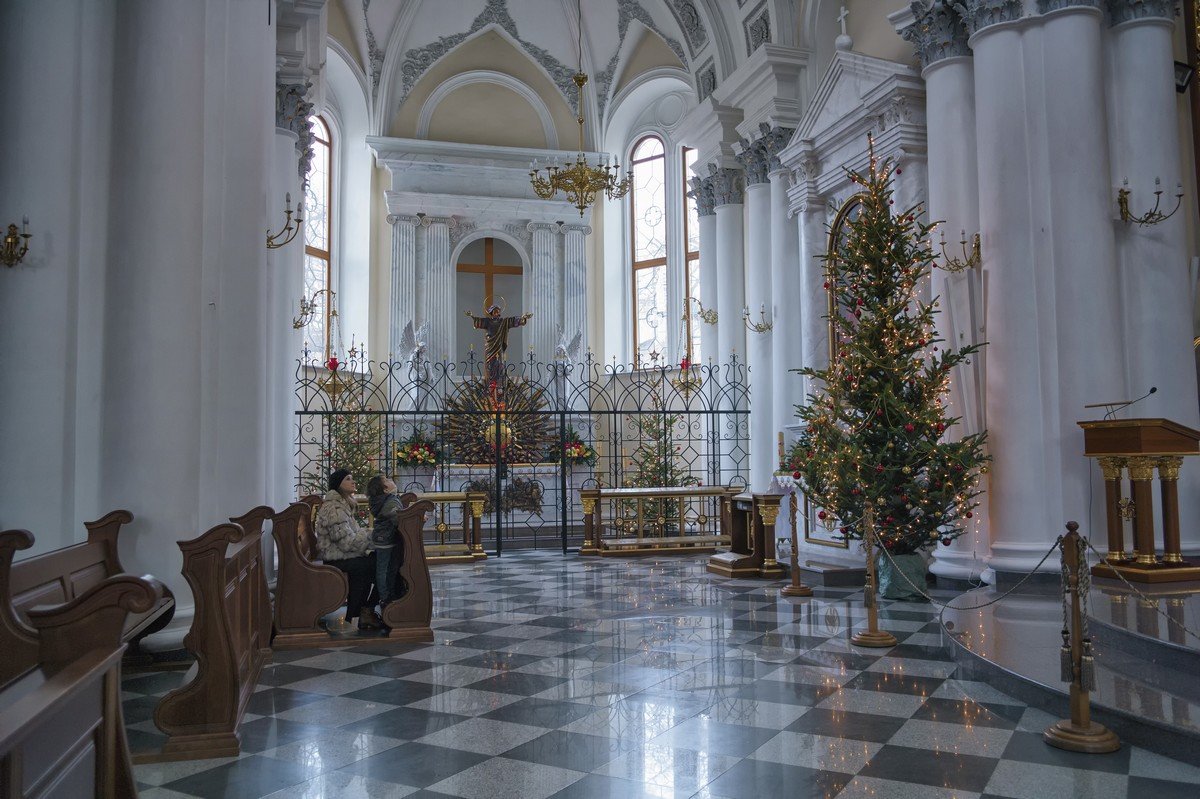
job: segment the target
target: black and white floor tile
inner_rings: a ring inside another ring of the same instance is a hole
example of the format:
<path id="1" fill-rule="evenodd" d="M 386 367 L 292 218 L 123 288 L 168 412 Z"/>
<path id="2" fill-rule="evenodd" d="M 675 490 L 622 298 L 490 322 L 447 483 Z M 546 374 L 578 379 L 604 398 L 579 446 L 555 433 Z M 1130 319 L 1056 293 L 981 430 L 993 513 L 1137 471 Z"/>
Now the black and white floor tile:
<path id="1" fill-rule="evenodd" d="M 900 639 L 890 650 L 852 648 L 848 635 L 866 621 L 859 591 L 820 588 L 810 601 L 779 598 L 778 585 L 708 576 L 702 558 L 589 559 L 546 552 L 520 552 L 477 564 L 433 569 L 436 643 L 430 645 L 364 644 L 350 648 L 277 653 L 264 670 L 241 729 L 241 757 L 136 766 L 142 799 L 235 798 L 242 799 L 434 799 L 568 799 L 674 797 L 699 799 L 916 798 L 1193 798 L 1200 795 L 1200 770 L 1131 746 L 1108 756 L 1077 755 L 1045 746 L 1040 733 L 1055 719 L 982 683 L 960 680 L 940 637 L 934 608 L 916 603 L 881 603 L 882 626 Z M 130 745 L 136 751 L 162 745 L 151 716 L 157 698 L 180 682 L 181 672 L 128 675 L 123 685 Z"/>

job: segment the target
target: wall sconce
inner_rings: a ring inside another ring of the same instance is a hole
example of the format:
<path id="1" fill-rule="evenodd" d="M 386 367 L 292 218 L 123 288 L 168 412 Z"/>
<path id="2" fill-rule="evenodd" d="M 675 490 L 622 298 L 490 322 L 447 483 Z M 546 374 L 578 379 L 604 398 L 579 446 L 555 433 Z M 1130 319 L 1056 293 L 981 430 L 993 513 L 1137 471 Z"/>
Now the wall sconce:
<path id="1" fill-rule="evenodd" d="M 323 294 L 327 293 L 329 296 L 329 301 L 332 303 L 337 294 L 328 288 L 323 288 L 314 293 L 312 297 L 307 300 L 302 297 L 300 300 L 300 316 L 292 320 L 293 328 L 298 330 L 303 328 L 312 322 L 318 307 L 318 298 Z M 336 316 L 336 310 L 332 310 L 330 316 Z"/>
<path id="2" fill-rule="evenodd" d="M 689 303 L 695 303 L 698 310 L 695 315 L 706 324 L 711 325 L 715 325 L 718 320 L 718 312 L 714 309 L 705 309 L 697 297 L 688 297 Z M 689 317 L 689 311 L 685 306 L 685 312 L 682 320 L 687 321 Z"/>
<path id="3" fill-rule="evenodd" d="M 286 202 L 285 212 L 286 216 L 285 225 L 278 233 L 272 234 L 268 228 L 266 236 L 266 245 L 268 249 L 278 249 L 291 242 L 299 231 L 303 221 L 302 214 L 303 202 L 298 203 L 294 220 L 289 191 L 285 196 Z M 286 236 L 282 241 L 278 239 Z"/>
<path id="4" fill-rule="evenodd" d="M 947 245 L 944 230 L 941 234 L 940 247 L 944 261 L 937 266 L 945 271 L 955 273 L 981 266 L 981 238 L 979 233 L 974 234 L 971 239 L 971 248 L 968 254 L 968 239 L 964 228 L 961 232 L 960 244 L 963 255 L 962 259 L 949 256 L 946 249 Z"/>
<path id="5" fill-rule="evenodd" d="M 1161 197 L 1163 193 L 1160 179 L 1155 177 L 1155 203 L 1153 209 L 1139 216 L 1135 216 L 1130 212 L 1129 205 L 1130 190 L 1128 188 L 1128 180 L 1124 179 L 1122 187 L 1118 191 L 1118 203 L 1121 221 L 1128 223 L 1132 222 L 1142 226 L 1151 226 L 1165 221 L 1171 217 L 1179 210 L 1184 193 L 1181 181 L 1177 183 L 1176 206 L 1169 214 L 1160 212 Z"/>
<path id="6" fill-rule="evenodd" d="M 2 253 L 0 251 L 0 260 L 8 267 L 13 267 L 22 260 L 28 249 L 28 241 L 31 236 L 28 232 L 28 217 L 24 216 L 22 223 L 21 233 L 15 224 L 8 224 L 7 234 L 4 236 Z"/>
<path id="7" fill-rule="evenodd" d="M 765 303 L 760 306 L 760 322 L 754 323 L 750 321 L 750 311 L 748 306 L 743 308 L 742 317 L 747 328 L 750 332 L 763 333 L 767 332 L 773 329 L 773 322 L 768 322 L 765 313 Z"/>

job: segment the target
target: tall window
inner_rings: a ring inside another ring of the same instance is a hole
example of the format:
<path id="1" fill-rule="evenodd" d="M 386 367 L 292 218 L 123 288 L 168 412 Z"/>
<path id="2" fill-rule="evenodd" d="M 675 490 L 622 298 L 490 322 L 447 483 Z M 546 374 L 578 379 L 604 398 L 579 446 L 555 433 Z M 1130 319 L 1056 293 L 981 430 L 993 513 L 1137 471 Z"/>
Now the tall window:
<path id="1" fill-rule="evenodd" d="M 631 161 L 633 177 L 630 205 L 633 278 L 634 354 L 636 366 L 651 366 L 652 353 L 657 353 L 661 358 L 667 356 L 668 337 L 667 322 L 668 271 L 667 266 L 666 160 L 664 144 L 658 136 L 647 136 L 638 141 L 633 148 Z"/>
<path id="2" fill-rule="evenodd" d="M 692 173 L 691 168 L 697 159 L 696 149 L 683 148 L 683 159 L 684 237 L 685 289 L 683 314 L 686 318 L 687 358 L 693 362 L 699 362 L 701 358 L 701 341 L 700 320 L 693 315 L 696 308 L 691 298 L 699 298 L 700 263 L 698 209 L 695 199 L 689 196 L 688 178 Z"/>
<path id="3" fill-rule="evenodd" d="M 305 225 L 304 298 L 316 301 L 311 322 L 304 328 L 305 345 L 311 357 L 319 357 L 322 362 L 330 356 L 331 268 L 332 232 L 330 208 L 332 193 L 332 152 L 329 128 L 320 116 L 310 118 L 314 135 L 314 154 L 308 175 L 308 184 L 304 200 L 303 216 Z"/>

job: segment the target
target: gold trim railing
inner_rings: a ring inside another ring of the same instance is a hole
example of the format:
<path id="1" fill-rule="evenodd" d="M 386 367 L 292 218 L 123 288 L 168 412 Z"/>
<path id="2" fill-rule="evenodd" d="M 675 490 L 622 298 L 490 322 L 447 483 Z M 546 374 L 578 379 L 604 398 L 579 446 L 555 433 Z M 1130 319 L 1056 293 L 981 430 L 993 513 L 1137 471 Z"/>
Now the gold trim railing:
<path id="1" fill-rule="evenodd" d="M 579 491 L 584 520 L 584 540 L 580 555 L 615 554 L 640 554 L 651 552 L 709 549 L 729 543 L 729 536 L 721 527 L 721 498 L 738 493 L 739 488 L 688 486 L 684 487 L 614 488 L 592 488 Z"/>

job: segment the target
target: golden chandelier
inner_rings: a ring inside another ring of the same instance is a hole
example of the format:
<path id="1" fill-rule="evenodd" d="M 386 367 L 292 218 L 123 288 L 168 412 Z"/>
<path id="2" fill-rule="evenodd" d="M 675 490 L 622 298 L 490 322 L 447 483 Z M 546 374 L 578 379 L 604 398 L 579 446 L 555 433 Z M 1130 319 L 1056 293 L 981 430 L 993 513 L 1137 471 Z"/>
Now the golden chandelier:
<path id="1" fill-rule="evenodd" d="M 595 166 L 588 164 L 584 151 L 583 88 L 589 78 L 582 70 L 582 19 L 580 6 L 579 29 L 579 71 L 574 75 L 573 80 L 578 89 L 579 151 L 574 161 L 568 161 L 563 164 L 551 163 L 544 170 L 531 163 L 530 174 L 531 184 L 537 196 L 542 199 L 550 199 L 560 192 L 567 196 L 583 217 L 585 211 L 595 200 L 598 193 L 603 192 L 610 199 L 619 199 L 628 193 L 632 179 L 632 172 L 626 172 L 624 178 L 620 178 L 620 165 L 615 161 L 609 165 L 607 156 L 603 156 Z"/>

